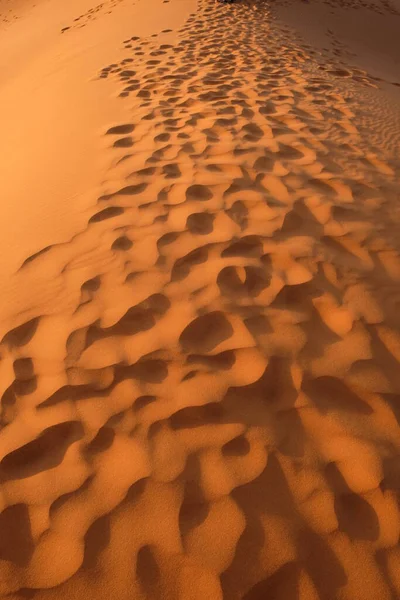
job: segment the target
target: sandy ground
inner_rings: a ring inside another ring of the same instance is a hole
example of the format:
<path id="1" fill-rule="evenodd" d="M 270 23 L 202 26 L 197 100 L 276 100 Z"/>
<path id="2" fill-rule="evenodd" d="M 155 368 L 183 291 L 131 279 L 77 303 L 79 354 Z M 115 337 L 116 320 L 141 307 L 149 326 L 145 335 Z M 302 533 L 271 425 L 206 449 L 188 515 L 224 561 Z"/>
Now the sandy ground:
<path id="1" fill-rule="evenodd" d="M 400 8 L 394 0 L 342 0 L 336 3 L 239 0 L 231 6 L 207 0 L 106 0 L 98 5 L 88 0 L 0 0 L 1 182 L 0 297 L 0 599 L 110 600 L 395 600 L 400 597 L 400 181 L 399 51 L 395 31 L 400 29 Z M 354 33 L 357 13 L 366 33 Z"/>

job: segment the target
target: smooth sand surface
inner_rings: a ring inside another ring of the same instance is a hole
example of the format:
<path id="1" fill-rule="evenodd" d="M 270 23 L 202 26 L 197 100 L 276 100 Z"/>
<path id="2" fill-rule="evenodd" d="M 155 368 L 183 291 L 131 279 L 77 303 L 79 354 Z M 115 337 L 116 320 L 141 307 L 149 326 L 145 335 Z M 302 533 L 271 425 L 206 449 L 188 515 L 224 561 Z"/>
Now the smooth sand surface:
<path id="1" fill-rule="evenodd" d="M 400 29 L 400 9 L 394 0 L 342 0 L 336 4 L 240 0 L 230 6 L 209 0 L 71 0 L 0 0 L 0 155 L 2 194 L 0 206 L 0 386 L 0 598 L 14 600 L 395 600 L 400 597 L 400 109 L 395 64 L 399 59 L 392 32 Z M 377 13 L 374 43 L 350 33 L 355 10 L 368 27 Z M 335 13 L 328 44 L 324 24 L 332 9 Z M 320 15 L 307 30 L 305 15 Z"/>
<path id="2" fill-rule="evenodd" d="M 386 80 L 400 85 L 400 46 L 398 38 L 398 32 L 400 9 L 400 0 L 392 0 L 386 3 L 382 0 L 370 0 L 363 2 L 348 0 L 281 0 L 273 4 L 274 14 L 299 31 L 313 47 L 314 51 L 324 50 L 331 53 L 344 65 L 351 63 L 367 70 L 373 75 L 380 78 L 382 83 Z M 396 88 L 386 86 L 386 90 L 397 92 Z"/>

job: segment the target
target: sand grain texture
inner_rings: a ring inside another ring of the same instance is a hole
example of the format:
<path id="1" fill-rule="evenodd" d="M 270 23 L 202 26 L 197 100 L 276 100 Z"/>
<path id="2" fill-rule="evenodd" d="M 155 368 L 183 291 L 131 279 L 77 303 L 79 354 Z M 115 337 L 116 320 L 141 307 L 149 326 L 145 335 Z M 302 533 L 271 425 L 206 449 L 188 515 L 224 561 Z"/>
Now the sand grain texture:
<path id="1" fill-rule="evenodd" d="M 302 40 L 267 1 L 239 0 L 231 6 L 205 0 L 184 9 L 181 0 L 152 0 L 153 12 L 166 11 L 167 26 L 147 15 L 143 0 L 130 9 L 126 0 L 95 5 L 83 1 L 76 13 L 57 20 L 57 36 L 63 45 L 93 42 L 93 54 L 83 52 L 81 72 L 100 61 L 84 88 L 100 96 L 95 118 L 84 132 L 85 113 L 79 113 L 83 140 L 92 140 L 97 126 L 99 164 L 75 182 L 75 201 L 68 206 L 69 190 L 57 197 L 63 204 L 28 240 L 18 239 L 19 251 L 4 263 L 4 292 L 0 307 L 1 434 L 0 438 L 0 599 L 137 600 L 395 600 L 400 597 L 400 381 L 399 110 L 387 85 L 362 68 L 335 59 Z M 136 16 L 134 31 L 99 49 L 107 18 L 114 19 L 110 39 L 129 28 L 126 15 Z M 17 24 L 8 15 L 3 25 L 9 37 Z M 16 12 L 24 23 L 41 5 L 29 12 Z M 62 152 L 68 162 L 77 139 Z M 386 1 L 379 10 L 397 18 Z"/>

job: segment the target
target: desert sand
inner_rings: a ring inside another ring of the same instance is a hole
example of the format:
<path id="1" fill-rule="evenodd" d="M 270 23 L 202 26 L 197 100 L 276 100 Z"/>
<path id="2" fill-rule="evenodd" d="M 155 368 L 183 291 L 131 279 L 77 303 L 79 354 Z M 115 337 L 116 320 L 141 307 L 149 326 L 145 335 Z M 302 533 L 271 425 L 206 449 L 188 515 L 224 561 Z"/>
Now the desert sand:
<path id="1" fill-rule="evenodd" d="M 195 0 L 0 0 L 0 163 L 2 192 L 0 206 L 0 386 L 0 600 L 395 600 L 400 598 L 400 49 L 400 5 L 398 0 L 236 0 L 234 4 Z"/>

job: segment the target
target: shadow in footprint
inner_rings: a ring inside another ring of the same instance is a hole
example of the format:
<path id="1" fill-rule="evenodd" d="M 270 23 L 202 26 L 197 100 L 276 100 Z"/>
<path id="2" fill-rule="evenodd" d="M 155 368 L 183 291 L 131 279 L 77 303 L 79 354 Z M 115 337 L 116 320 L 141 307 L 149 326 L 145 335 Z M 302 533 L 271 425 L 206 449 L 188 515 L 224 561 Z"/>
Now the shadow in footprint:
<path id="1" fill-rule="evenodd" d="M 210 508 L 209 503 L 205 500 L 203 492 L 200 485 L 201 479 L 201 471 L 199 461 L 197 455 L 190 455 L 187 460 L 185 468 L 182 474 L 180 475 L 179 480 L 184 483 L 184 494 L 179 513 L 179 527 L 183 544 L 185 544 L 185 539 L 189 533 L 202 524 L 208 516 Z"/>
<path id="2" fill-rule="evenodd" d="M 189 231 L 193 234 L 202 235 L 206 235 L 213 232 L 213 224 L 215 219 L 214 215 L 207 213 L 194 213 L 189 215 L 187 219 L 186 225 Z"/>
<path id="3" fill-rule="evenodd" d="M 171 282 L 179 281 L 183 279 L 189 275 L 191 267 L 195 265 L 202 264 L 206 262 L 208 257 L 208 250 L 206 246 L 197 248 L 189 253 L 185 256 L 176 260 L 171 271 Z M 166 239 L 164 235 L 162 239 Z"/>
<path id="4" fill-rule="evenodd" d="M 115 374 L 116 382 L 117 382 L 127 379 L 136 379 L 145 383 L 154 383 L 152 384 L 160 383 L 168 377 L 168 365 L 166 361 L 159 359 L 143 358 L 133 365 L 116 367 Z"/>
<path id="5" fill-rule="evenodd" d="M 217 278 L 217 284 L 221 291 L 221 293 L 227 296 L 236 295 L 247 295 L 251 297 L 257 297 L 263 290 L 269 286 L 270 280 L 270 275 L 263 269 L 256 267 L 244 267 L 245 278 L 244 282 L 240 277 L 237 268 L 232 265 L 221 270 Z"/>
<path id="6" fill-rule="evenodd" d="M 15 377 L 12 387 L 13 392 L 18 396 L 24 396 L 33 393 L 37 388 L 37 378 L 34 372 L 34 366 L 31 358 L 21 358 L 14 361 L 13 365 Z"/>
<path id="7" fill-rule="evenodd" d="M 268 463 L 262 473 L 250 483 L 238 487 L 233 490 L 231 495 L 241 510 L 246 520 L 246 526 L 237 544 L 235 555 L 229 567 L 221 576 L 221 581 L 224 597 L 229 598 L 237 596 L 237 590 L 244 589 L 250 590 L 258 580 L 261 567 L 261 554 L 267 542 L 265 527 L 262 520 L 263 515 L 276 515 L 286 518 L 293 518 L 294 504 L 287 482 L 278 460 L 275 455 L 271 454 L 268 459 Z M 269 598 L 269 596 L 257 596 L 258 591 L 264 592 L 263 586 L 254 590 L 253 595 L 248 596 L 251 600 Z"/>
<path id="8" fill-rule="evenodd" d="M 33 362 L 31 358 L 22 358 L 14 361 L 13 366 L 15 377 L 18 380 L 23 381 L 27 381 L 31 380 L 34 376 L 34 369 Z"/>
<path id="9" fill-rule="evenodd" d="M 220 403 L 209 403 L 205 405 L 186 407 L 173 414 L 169 419 L 170 426 L 174 430 L 197 427 L 209 424 L 221 423 L 224 414 L 224 410 Z"/>
<path id="10" fill-rule="evenodd" d="M 41 256 L 45 254 L 51 250 L 53 246 L 48 246 L 44 248 L 28 257 L 22 264 L 20 268 L 21 269 L 35 260 Z"/>
<path id="11" fill-rule="evenodd" d="M 51 469 L 59 465 L 62 461 L 66 452 L 70 445 L 82 438 L 84 434 L 82 424 L 77 421 L 70 421 L 52 426 L 44 430 L 39 437 L 25 445 L 11 452 L 4 457 L 0 463 L 0 480 L 5 481 L 25 478 L 30 477 L 43 471 Z"/>
<path id="12" fill-rule="evenodd" d="M 362 497 L 354 493 L 350 493 L 335 497 L 335 510 L 339 525 L 339 530 L 344 532 L 353 540 L 360 540 L 375 541 L 378 539 L 380 531 L 379 521 L 375 511 L 371 505 Z"/>
<path id="13" fill-rule="evenodd" d="M 95 294 L 99 289 L 101 284 L 101 280 L 99 276 L 97 276 L 83 283 L 81 287 L 81 295 L 80 302 L 79 306 L 82 306 L 93 300 Z M 74 333 L 70 335 L 69 341 L 72 342 Z M 73 332 L 76 333 L 78 336 L 78 332 Z M 81 353 L 84 348 L 82 348 Z M 68 347 L 68 341 L 67 344 Z"/>
<path id="14" fill-rule="evenodd" d="M 106 338 L 112 336 L 132 336 L 139 332 L 151 329 L 156 323 L 157 318 L 161 318 L 166 313 L 170 307 L 170 302 L 167 297 L 161 294 L 154 294 L 135 306 L 131 307 L 115 325 L 107 328 L 102 328 L 97 325 L 92 325 L 89 329 L 87 334 L 86 343 L 87 347 L 97 340 Z"/>
<path id="15" fill-rule="evenodd" d="M 133 146 L 134 142 L 133 143 L 133 138 L 129 136 L 126 137 L 122 138 L 121 138 L 117 140 L 114 142 L 113 147 L 118 148 L 128 148 Z"/>
<path id="16" fill-rule="evenodd" d="M 99 276 L 97 276 L 93 278 L 88 280 L 82 284 L 81 289 L 82 292 L 95 292 L 99 289 L 101 284 L 101 280 Z"/>
<path id="17" fill-rule="evenodd" d="M 352 413 L 368 415 L 373 413 L 373 409 L 344 383 L 340 379 L 329 376 L 321 376 L 321 377 L 303 382 L 302 388 L 317 408 L 324 414 L 339 410 Z"/>
<path id="18" fill-rule="evenodd" d="M 335 495 L 334 507 L 338 522 L 339 530 L 345 532 L 351 539 L 356 540 L 376 541 L 379 537 L 380 529 L 379 520 L 374 509 L 365 498 L 356 494 L 350 489 L 339 468 L 335 462 L 331 462 L 326 465 L 325 472 L 325 477 L 327 482 Z M 385 478 L 383 487 L 385 487 L 387 482 Z"/>
<path id="19" fill-rule="evenodd" d="M 120 237 L 116 239 L 113 243 L 111 247 L 112 250 L 121 251 L 127 251 L 131 249 L 133 245 L 133 242 L 126 236 L 120 236 Z"/>
<path id="20" fill-rule="evenodd" d="M 157 589 L 160 582 L 161 572 L 157 562 L 154 550 L 151 545 L 146 545 L 141 547 L 137 554 L 136 565 L 136 576 L 142 590 L 147 598 L 153 598 L 156 600 L 160 599 L 160 594 Z"/>
<path id="21" fill-rule="evenodd" d="M 112 445 L 114 441 L 115 437 L 115 432 L 113 428 L 106 426 L 101 427 L 96 435 L 90 443 L 86 446 L 85 451 L 86 455 L 93 455 L 104 452 L 109 449 Z"/>
<path id="22" fill-rule="evenodd" d="M 133 132 L 135 127 L 133 124 L 125 124 L 121 125 L 115 126 L 107 130 L 106 135 L 126 135 Z"/>
<path id="23" fill-rule="evenodd" d="M 222 251 L 221 256 L 222 258 L 227 257 L 258 257 L 262 254 L 263 250 L 262 242 L 258 236 L 254 235 L 250 235 L 242 238 L 238 240 L 233 242 L 232 244 Z"/>
<path id="24" fill-rule="evenodd" d="M 233 203 L 232 208 L 225 210 L 226 213 L 232 220 L 235 223 L 243 230 L 247 228 L 248 222 L 248 210 L 242 201 L 238 200 Z"/>
<path id="25" fill-rule="evenodd" d="M 337 598 L 340 588 L 344 586 L 348 580 L 344 569 L 336 555 L 328 543 L 325 539 L 309 529 L 304 529 L 298 535 L 297 542 L 298 554 L 303 557 L 303 565 L 313 582 L 320 598 Z"/>
<path id="26" fill-rule="evenodd" d="M 11 347 L 18 347 L 26 345 L 33 337 L 36 332 L 40 319 L 37 317 L 9 331 L 3 338 L 2 343 L 6 343 Z"/>
<path id="27" fill-rule="evenodd" d="M 222 446 L 221 452 L 223 456 L 229 457 L 233 457 L 246 456 L 250 451 L 250 444 L 248 440 L 245 435 L 241 435 L 234 438 Z"/>
<path id="28" fill-rule="evenodd" d="M 188 201 L 195 200 L 205 201 L 210 200 L 213 196 L 213 194 L 209 188 L 205 185 L 195 184 L 196 185 L 189 186 L 186 191 L 186 198 Z"/>
<path id="29" fill-rule="evenodd" d="M 100 556 L 103 551 L 106 550 L 110 543 L 111 536 L 110 523 L 110 515 L 104 515 L 93 522 L 84 537 L 84 555 L 82 565 L 83 570 L 96 568 Z"/>
<path id="30" fill-rule="evenodd" d="M 23 504 L 15 504 L 4 509 L 0 514 L 0 528 L 1 532 L 0 543 L 0 560 L 9 562 L 13 565 L 22 568 L 27 566 L 33 554 L 34 548 L 34 544 L 31 531 L 31 527 L 29 513 L 27 505 Z"/>
<path id="31" fill-rule="evenodd" d="M 221 343 L 230 338 L 233 334 L 233 329 L 230 323 L 221 311 L 214 311 L 196 318 L 184 330 L 181 334 L 179 340 L 184 352 L 197 353 L 203 354 L 211 351 Z"/>
<path id="32" fill-rule="evenodd" d="M 235 351 L 231 350 L 228 350 L 215 355 L 203 355 L 193 354 L 188 356 L 187 359 L 186 364 L 190 365 L 195 364 L 202 365 L 213 371 L 228 370 L 232 368 L 236 361 Z"/>
<path id="33" fill-rule="evenodd" d="M 110 206 L 100 211 L 94 215 L 89 219 L 88 224 L 100 222 L 120 215 L 124 213 L 124 209 L 120 207 L 114 206 Z"/>
<path id="34" fill-rule="evenodd" d="M 300 579 L 301 569 L 297 562 L 292 561 L 285 564 L 281 567 L 272 575 L 266 579 L 257 583 L 244 595 L 242 600 L 299 600 L 298 591 Z"/>

